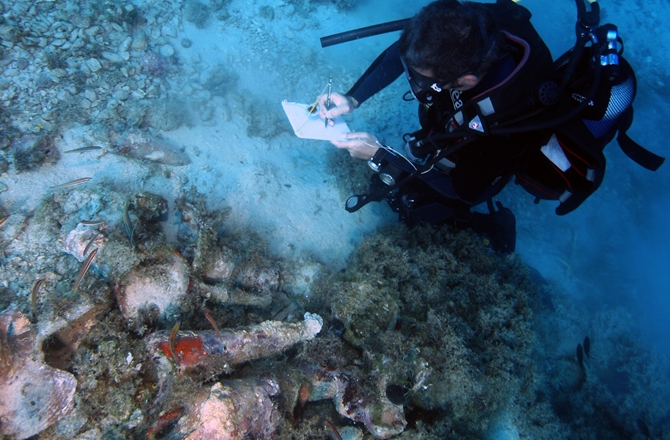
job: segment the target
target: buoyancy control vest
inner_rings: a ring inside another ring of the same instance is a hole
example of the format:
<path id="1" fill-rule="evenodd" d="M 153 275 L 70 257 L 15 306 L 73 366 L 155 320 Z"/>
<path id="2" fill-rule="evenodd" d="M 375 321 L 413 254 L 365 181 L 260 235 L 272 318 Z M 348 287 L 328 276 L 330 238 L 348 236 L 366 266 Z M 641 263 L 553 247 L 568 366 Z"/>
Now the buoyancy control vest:
<path id="1" fill-rule="evenodd" d="M 542 199 L 560 201 L 555 211 L 559 215 L 565 215 L 580 206 L 601 184 L 605 175 L 606 161 L 603 150 L 616 136 L 618 143 L 626 155 L 645 168 L 654 171 L 662 165 L 664 159 L 648 151 L 630 139 L 626 133 L 633 120 L 633 102 L 636 94 L 637 84 L 633 69 L 620 53 L 616 54 L 616 64 L 608 65 L 606 60 L 598 60 L 603 66 L 597 71 L 593 68 L 594 54 L 586 50 L 579 60 L 574 73 L 575 80 L 569 82 L 558 103 L 534 121 L 551 121 L 571 112 L 585 101 L 596 79 L 599 83 L 588 103 L 578 115 L 547 130 L 540 148 L 532 150 L 517 172 L 515 182 L 535 197 L 536 204 Z M 568 53 L 557 60 L 556 76 L 558 80 L 567 67 L 566 60 L 570 54 Z M 605 37 L 609 32 L 611 40 L 619 37 L 614 25 L 605 25 L 606 32 L 599 32 Z"/>
<path id="2" fill-rule="evenodd" d="M 344 207 L 351 213 L 370 202 L 398 196 L 398 190 L 416 178 L 420 179 L 443 159 L 493 137 L 527 137 L 532 141 L 517 154 L 513 172 L 518 183 L 538 200 L 553 199 L 561 202 L 555 213 L 562 215 L 575 209 L 598 188 L 604 176 L 605 164 L 603 148 L 616 136 L 623 151 L 636 162 L 648 169 L 655 170 L 663 163 L 664 159 L 644 149 L 625 135 L 632 122 L 632 107 L 636 86 L 633 70 L 621 56 L 622 44 L 614 25 L 599 26 L 599 5 L 595 2 L 590 3 L 591 11 L 585 11 L 584 0 L 576 0 L 578 9 L 577 44 L 555 62 L 551 61 L 550 52 L 531 24 L 529 11 L 510 0 L 497 0 L 495 4 L 487 4 L 504 24 L 502 30 L 509 39 L 525 48 L 514 72 L 506 80 L 465 102 L 463 106 L 451 112 L 436 108 L 440 113 L 426 116 L 433 118 L 430 123 L 443 124 L 444 130 L 437 134 L 425 129 L 409 143 L 412 153 L 417 157 L 425 158 L 423 163 L 388 186 L 371 186 L 369 194 L 351 196 Z M 431 185 L 435 190 L 440 184 Z"/>
<path id="3" fill-rule="evenodd" d="M 543 199 L 560 201 L 555 213 L 565 215 L 580 206 L 602 183 L 606 165 L 603 149 L 616 136 L 623 151 L 637 163 L 650 170 L 657 170 L 665 160 L 632 141 L 625 133 L 632 123 L 636 82 L 633 69 L 622 56 L 623 44 L 614 25 L 591 26 L 582 38 L 592 40 L 590 46 L 578 51 L 574 48 L 552 63 L 548 49 L 530 23 L 530 12 L 509 0 L 500 0 L 490 6 L 506 25 L 502 30 L 508 39 L 525 48 L 515 70 L 506 80 L 472 98 L 451 113 L 443 111 L 440 119 L 450 133 L 415 141 L 411 151 L 416 157 L 439 156 L 442 146 L 454 144 L 454 136 L 477 139 L 460 149 L 458 143 L 451 153 L 463 154 L 480 144 L 496 144 L 494 138 L 507 137 L 509 142 L 500 144 L 509 150 L 503 153 L 492 147 L 482 154 L 481 168 L 457 170 L 464 174 L 485 173 L 487 158 L 496 163 L 511 159 L 500 154 L 509 154 L 519 159 L 515 166 L 516 183 L 535 196 L 536 203 Z M 439 184 L 430 186 L 439 191 Z M 432 109 L 428 109 L 426 121 Z"/>

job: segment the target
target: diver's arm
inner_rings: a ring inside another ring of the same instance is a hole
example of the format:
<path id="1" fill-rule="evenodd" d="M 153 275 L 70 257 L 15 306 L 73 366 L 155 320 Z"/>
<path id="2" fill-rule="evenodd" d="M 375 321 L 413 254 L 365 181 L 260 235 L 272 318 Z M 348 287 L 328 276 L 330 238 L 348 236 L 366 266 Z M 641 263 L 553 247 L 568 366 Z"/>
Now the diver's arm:
<path id="1" fill-rule="evenodd" d="M 346 94 L 346 96 L 353 98 L 356 107 L 395 81 L 404 72 L 399 53 L 398 42 L 395 42 L 381 54 L 377 58 L 366 71 Z"/>

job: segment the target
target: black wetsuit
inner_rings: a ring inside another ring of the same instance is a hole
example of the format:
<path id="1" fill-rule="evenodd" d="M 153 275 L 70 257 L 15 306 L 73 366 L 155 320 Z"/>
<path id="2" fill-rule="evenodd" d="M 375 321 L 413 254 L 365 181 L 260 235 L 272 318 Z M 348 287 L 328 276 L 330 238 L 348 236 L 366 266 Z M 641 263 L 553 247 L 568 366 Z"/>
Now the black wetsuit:
<path id="1" fill-rule="evenodd" d="M 433 223 L 443 221 L 454 215 L 455 211 L 461 212 L 468 211 L 470 207 L 490 198 L 501 190 L 530 146 L 537 146 L 544 134 L 525 133 L 506 137 L 486 136 L 476 140 L 447 158 L 455 167 L 451 168 L 444 166 L 422 175 L 389 197 L 389 204 L 401 214 L 401 219 Z M 432 106 L 419 105 L 419 115 L 421 129 L 412 135 L 418 139 L 445 132 L 453 116 L 466 105 L 490 96 L 497 111 L 513 106 L 528 99 L 535 84 L 553 74 L 553 62 L 550 52 L 530 23 L 530 12 L 509 0 L 504 0 L 490 6 L 501 20 L 510 48 L 510 53 L 494 65 L 475 88 L 462 92 L 452 90 L 433 95 L 434 99 Z M 397 42 L 379 56 L 347 94 L 361 103 L 389 85 L 404 73 Z M 406 194 L 404 206 L 401 206 L 401 196 Z"/>

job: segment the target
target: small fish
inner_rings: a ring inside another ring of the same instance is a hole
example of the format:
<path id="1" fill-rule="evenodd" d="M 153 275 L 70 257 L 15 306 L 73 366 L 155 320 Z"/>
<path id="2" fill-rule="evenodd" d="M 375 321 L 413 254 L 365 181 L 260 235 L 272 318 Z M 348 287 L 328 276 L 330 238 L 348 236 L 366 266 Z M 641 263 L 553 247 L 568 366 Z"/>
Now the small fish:
<path id="1" fill-rule="evenodd" d="M 206 318 L 210 323 L 215 330 L 216 334 L 218 339 L 221 339 L 221 334 L 218 327 L 216 323 L 211 316 L 206 310 L 204 313 Z"/>
<path id="2" fill-rule="evenodd" d="M 83 278 L 87 272 L 90 266 L 98 251 L 96 247 L 89 255 L 86 259 L 75 282 L 73 289 L 76 292 Z"/>
<path id="3" fill-rule="evenodd" d="M 165 438 L 176 425 L 183 414 L 185 409 L 184 407 L 180 407 L 173 410 L 162 413 L 154 424 L 148 430 L 145 438 L 148 440 L 154 440 L 162 438 Z"/>
<path id="4" fill-rule="evenodd" d="M 342 438 L 339 432 L 335 426 L 330 420 L 326 420 L 325 422 L 326 424 L 331 430 L 337 440 L 342 440 Z"/>
<path id="5" fill-rule="evenodd" d="M 305 382 L 303 382 L 300 387 L 298 393 L 298 397 L 294 408 L 293 415 L 294 420 L 297 420 L 301 418 L 304 410 L 305 405 L 311 395 L 311 391 L 309 385 Z"/>
<path id="6" fill-rule="evenodd" d="M 170 354 L 173 360 L 179 369 L 180 365 L 180 364 L 174 350 L 175 344 L 175 340 L 180 326 L 180 322 L 177 322 L 173 327 L 169 336 L 168 343 Z"/>
<path id="7" fill-rule="evenodd" d="M 31 313 L 32 321 L 35 322 L 36 313 L 37 307 L 37 298 L 39 291 L 40 288 L 44 282 L 44 279 L 39 279 L 41 280 L 36 281 L 32 289 L 31 296 Z"/>
<path id="8" fill-rule="evenodd" d="M 85 248 L 82 255 L 87 255 L 88 251 L 92 245 L 100 235 L 100 233 L 96 233 L 91 239 Z"/>
<path id="9" fill-rule="evenodd" d="M 85 146 L 87 147 L 83 147 L 70 150 L 64 151 L 64 153 L 81 153 L 89 151 L 93 151 L 102 149 L 102 147 L 100 146 Z"/>
<path id="10" fill-rule="evenodd" d="M 1 227 L 6 223 L 10 216 L 9 215 L 5 215 L 5 216 L 0 217 L 0 227 Z"/>
<path id="11" fill-rule="evenodd" d="M 126 204 L 124 208 L 123 214 L 123 218 L 124 228 L 128 236 L 131 247 L 134 248 L 134 244 L 133 235 L 134 231 L 129 215 L 129 204 Z"/>
<path id="12" fill-rule="evenodd" d="M 105 220 L 93 220 L 89 221 L 85 220 L 83 220 L 79 222 L 79 223 L 85 226 L 97 226 L 105 223 Z"/>
<path id="13" fill-rule="evenodd" d="M 578 363 L 582 370 L 584 370 L 584 365 L 583 361 L 584 353 L 583 348 L 581 344 L 578 344 L 577 347 L 576 352 Z"/>
<path id="14" fill-rule="evenodd" d="M 59 189 L 74 186 L 80 185 L 89 181 L 93 178 L 90 177 L 84 177 L 86 178 L 82 178 L 51 187 L 53 189 Z"/>
<path id="15" fill-rule="evenodd" d="M 585 354 L 590 360 L 590 340 L 588 336 L 586 336 L 583 342 L 584 355 Z"/>

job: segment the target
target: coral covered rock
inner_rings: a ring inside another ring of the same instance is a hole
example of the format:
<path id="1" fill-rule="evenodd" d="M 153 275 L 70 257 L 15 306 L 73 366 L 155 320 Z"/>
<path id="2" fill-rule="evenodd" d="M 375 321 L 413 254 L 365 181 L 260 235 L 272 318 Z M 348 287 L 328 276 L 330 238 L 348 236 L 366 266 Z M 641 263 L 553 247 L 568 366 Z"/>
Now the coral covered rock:
<path id="1" fill-rule="evenodd" d="M 17 172 L 29 171 L 38 168 L 43 165 L 54 165 L 60 158 L 60 154 L 54 146 L 53 138 L 47 135 L 43 136 L 33 135 L 24 135 L 13 140 L 11 144 L 11 150 L 14 157 L 14 165 Z"/>

